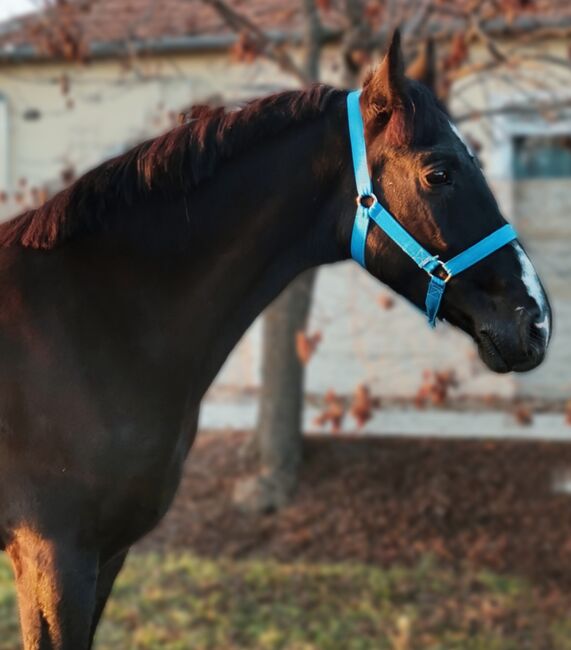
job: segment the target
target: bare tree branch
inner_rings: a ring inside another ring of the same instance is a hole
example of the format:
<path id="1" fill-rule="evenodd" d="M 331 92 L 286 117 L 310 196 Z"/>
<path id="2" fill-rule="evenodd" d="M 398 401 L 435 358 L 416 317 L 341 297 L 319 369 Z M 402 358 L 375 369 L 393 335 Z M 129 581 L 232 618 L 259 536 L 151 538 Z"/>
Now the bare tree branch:
<path id="1" fill-rule="evenodd" d="M 415 15 L 413 15 L 404 27 L 403 33 L 405 37 L 412 38 L 418 35 L 422 28 L 433 7 L 433 0 L 424 0 L 420 5 Z"/>
<path id="2" fill-rule="evenodd" d="M 496 38 L 516 39 L 520 45 L 548 39 L 566 39 L 571 37 L 571 19 L 560 20 L 558 24 L 526 23 L 519 25 L 516 20 L 512 25 L 498 19 L 487 23 L 482 23 L 482 30 L 487 34 Z M 450 42 L 457 34 L 466 32 L 466 20 L 458 19 L 453 26 L 442 28 L 435 27 L 431 25 L 425 25 L 423 36 L 430 36 L 435 43 L 445 44 Z M 391 32 L 390 26 L 384 25 L 371 36 L 371 45 L 378 47 L 385 44 Z M 419 34 L 410 34 L 405 31 L 403 38 L 403 45 L 407 47 L 416 43 Z M 442 13 L 440 6 L 437 13 Z M 471 41 L 476 37 L 472 34 Z"/>
<path id="3" fill-rule="evenodd" d="M 319 79 L 320 69 L 320 60 L 321 52 L 324 41 L 324 32 L 315 0 L 303 0 L 303 9 L 305 16 L 305 46 L 306 50 L 305 55 L 305 74 L 308 80 L 315 82 Z"/>
<path id="4" fill-rule="evenodd" d="M 534 62 L 541 63 L 545 63 L 556 66 L 560 66 L 571 74 L 571 67 L 568 60 L 553 55 L 520 53 L 511 53 L 513 54 L 506 53 L 505 59 L 496 59 L 478 62 L 466 65 L 449 72 L 449 79 L 456 81 L 465 77 L 484 72 L 490 72 L 495 69 L 508 64 L 513 67 Z"/>
<path id="5" fill-rule="evenodd" d="M 505 53 L 501 49 L 490 34 L 485 32 L 479 19 L 474 15 L 469 18 L 469 27 L 470 31 L 486 48 L 494 60 L 501 63 L 505 62 L 507 58 Z"/>
<path id="6" fill-rule="evenodd" d="M 532 105 L 523 105 L 520 103 L 506 104 L 502 106 L 489 109 L 478 109 L 454 116 L 455 123 L 463 122 L 490 117 L 506 114 L 525 114 L 529 115 L 542 114 L 548 114 L 558 110 L 571 107 L 571 98 L 567 98 L 559 101 L 539 102 Z"/>
<path id="7" fill-rule="evenodd" d="M 347 22 L 347 27 L 342 39 L 342 56 L 344 64 L 344 70 L 343 85 L 349 87 L 354 85 L 359 72 L 362 66 L 365 62 L 365 58 L 374 48 L 371 39 L 371 28 L 367 21 L 364 20 L 364 4 L 363 0 L 345 0 L 345 10 Z"/>
<path id="8" fill-rule="evenodd" d="M 307 85 L 311 80 L 304 69 L 300 67 L 284 48 L 275 43 L 273 39 L 257 25 L 243 14 L 236 11 L 222 0 L 202 0 L 203 3 L 208 5 L 215 10 L 218 14 L 232 30 L 238 33 L 246 33 L 255 43 L 259 52 L 265 57 L 275 62 L 280 68 L 296 77 L 303 85 Z"/>

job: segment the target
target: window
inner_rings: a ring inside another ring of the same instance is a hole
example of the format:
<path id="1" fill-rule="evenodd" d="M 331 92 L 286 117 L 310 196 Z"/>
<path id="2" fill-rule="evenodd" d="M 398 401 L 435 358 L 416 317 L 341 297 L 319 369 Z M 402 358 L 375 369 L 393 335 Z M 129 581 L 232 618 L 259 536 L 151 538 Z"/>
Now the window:
<path id="1" fill-rule="evenodd" d="M 541 135 L 518 135 L 513 139 L 514 150 L 513 165 L 514 178 L 518 180 L 540 178 L 558 178 L 571 177 L 571 134 L 553 135 Z"/>

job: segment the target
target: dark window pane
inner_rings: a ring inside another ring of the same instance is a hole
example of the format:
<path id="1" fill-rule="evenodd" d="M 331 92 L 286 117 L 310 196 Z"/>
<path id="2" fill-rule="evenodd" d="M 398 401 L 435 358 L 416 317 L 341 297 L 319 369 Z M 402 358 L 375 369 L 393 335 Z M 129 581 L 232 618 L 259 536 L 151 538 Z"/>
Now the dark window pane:
<path id="1" fill-rule="evenodd" d="M 514 138 L 514 177 L 518 179 L 551 178 L 571 177 L 571 135 L 549 136 L 518 136 Z"/>

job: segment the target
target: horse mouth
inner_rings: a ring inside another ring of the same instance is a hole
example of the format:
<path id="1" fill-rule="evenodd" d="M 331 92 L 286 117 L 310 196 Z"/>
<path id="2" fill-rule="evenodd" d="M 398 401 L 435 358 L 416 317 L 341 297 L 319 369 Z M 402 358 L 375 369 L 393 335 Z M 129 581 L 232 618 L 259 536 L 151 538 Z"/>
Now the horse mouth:
<path id="1" fill-rule="evenodd" d="M 477 340 L 479 353 L 481 358 L 489 369 L 497 373 L 506 373 L 510 371 L 510 367 L 503 357 L 499 348 L 489 333 L 485 331 L 481 331 Z"/>

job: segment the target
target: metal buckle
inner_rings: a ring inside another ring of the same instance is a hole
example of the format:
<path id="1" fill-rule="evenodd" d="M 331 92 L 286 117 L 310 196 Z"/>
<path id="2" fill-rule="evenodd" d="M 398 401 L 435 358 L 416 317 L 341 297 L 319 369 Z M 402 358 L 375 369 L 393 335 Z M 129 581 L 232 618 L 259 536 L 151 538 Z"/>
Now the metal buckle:
<path id="1" fill-rule="evenodd" d="M 430 277 L 435 277 L 441 280 L 446 283 L 452 278 L 452 274 L 446 266 L 446 263 L 439 259 L 439 255 L 432 255 L 434 256 L 429 256 L 419 263 L 419 267 L 424 270 L 428 273 Z M 437 267 L 431 270 L 427 270 L 426 267 L 432 262 L 436 263 Z"/>
<path id="2" fill-rule="evenodd" d="M 431 272 L 430 275 L 437 277 L 445 282 L 443 283 L 448 283 L 451 278 L 452 278 L 452 274 L 446 266 L 446 263 L 441 260 L 436 255 L 438 266 L 435 270 L 436 271 L 440 271 L 444 274 L 444 278 L 439 275 L 435 275 L 435 272 Z"/>
<path id="3" fill-rule="evenodd" d="M 367 209 L 371 209 L 378 201 L 377 197 L 372 193 L 368 194 L 364 194 L 356 196 L 356 203 L 358 207 L 363 207 Z M 370 201 L 367 205 L 366 201 Z"/>

